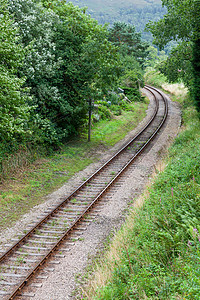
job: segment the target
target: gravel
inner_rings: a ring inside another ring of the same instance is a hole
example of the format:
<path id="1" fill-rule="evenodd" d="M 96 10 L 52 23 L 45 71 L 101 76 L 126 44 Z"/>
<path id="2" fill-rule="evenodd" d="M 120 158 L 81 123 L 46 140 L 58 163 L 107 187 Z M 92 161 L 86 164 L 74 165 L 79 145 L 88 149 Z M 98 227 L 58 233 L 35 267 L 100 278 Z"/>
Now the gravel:
<path id="1" fill-rule="evenodd" d="M 98 210 L 94 211 L 94 220 L 87 223 L 86 229 L 78 240 L 74 244 L 69 247 L 69 251 L 65 253 L 65 258 L 59 258 L 59 264 L 54 266 L 54 272 L 48 272 L 48 278 L 42 281 L 42 287 L 28 290 L 34 292 L 35 296 L 30 299 L 37 300 L 61 300 L 74 299 L 73 293 L 78 284 L 76 278 L 78 274 L 84 274 L 86 267 L 93 262 L 94 258 L 104 247 L 104 243 L 108 237 L 119 229 L 125 220 L 127 209 L 130 205 L 131 200 L 137 201 L 138 196 L 143 192 L 155 167 L 162 158 L 167 148 L 177 134 L 181 123 L 181 113 L 178 104 L 173 102 L 168 98 L 169 102 L 169 115 L 166 125 L 162 131 L 158 136 L 152 146 L 148 148 L 145 152 L 132 167 L 128 170 L 123 178 L 115 188 L 106 196 Z M 147 116 L 139 125 L 137 129 L 130 132 L 123 140 L 118 143 L 111 149 L 101 153 L 102 159 L 97 163 L 92 164 L 69 180 L 64 186 L 47 197 L 44 203 L 34 208 L 19 221 L 13 227 L 8 229 L 0 234 L 0 241 L 3 245 L 9 240 L 14 237 L 18 230 L 22 232 L 27 228 L 27 224 L 35 221 L 39 214 L 41 214 L 54 204 L 58 203 L 76 187 L 82 182 L 82 178 L 88 176 L 124 144 L 143 126 L 152 113 L 153 107 L 153 101 L 150 92 L 145 92 L 151 100 L 147 112 Z"/>

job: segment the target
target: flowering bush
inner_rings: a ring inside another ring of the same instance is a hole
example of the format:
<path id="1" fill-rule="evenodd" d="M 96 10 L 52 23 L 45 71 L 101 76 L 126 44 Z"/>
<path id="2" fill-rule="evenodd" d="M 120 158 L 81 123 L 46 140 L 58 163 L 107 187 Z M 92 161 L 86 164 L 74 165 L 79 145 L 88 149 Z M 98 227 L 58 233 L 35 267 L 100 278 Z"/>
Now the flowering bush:
<path id="1" fill-rule="evenodd" d="M 31 101 L 28 91 L 23 86 L 26 78 L 20 78 L 18 75 L 19 69 L 23 66 L 22 61 L 23 61 L 25 52 L 19 38 L 18 29 L 11 19 L 7 8 L 7 4 L 5 0 L 0 0 L 0 143 L 4 143 L 6 147 L 14 141 L 22 141 L 30 132 L 28 124 L 31 108 L 27 103 Z"/>

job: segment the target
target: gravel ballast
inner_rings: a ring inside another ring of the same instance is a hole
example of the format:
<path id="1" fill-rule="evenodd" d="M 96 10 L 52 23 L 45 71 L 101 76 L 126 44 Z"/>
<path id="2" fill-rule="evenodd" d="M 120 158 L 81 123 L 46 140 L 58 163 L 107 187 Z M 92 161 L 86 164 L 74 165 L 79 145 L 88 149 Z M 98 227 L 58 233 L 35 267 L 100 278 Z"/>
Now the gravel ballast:
<path id="1" fill-rule="evenodd" d="M 54 272 L 48 272 L 48 278 L 42 281 L 42 287 L 33 289 L 35 296 L 30 298 L 36 300 L 61 300 L 74 299 L 73 293 L 77 285 L 76 278 L 78 274 L 83 274 L 87 265 L 92 263 L 93 258 L 104 247 L 104 243 L 108 237 L 120 228 L 125 219 L 127 209 L 130 205 L 131 200 L 137 201 L 138 196 L 143 192 L 155 167 L 162 158 L 165 151 L 178 132 L 181 122 L 181 113 L 178 105 L 169 99 L 169 115 L 166 124 L 155 140 L 150 148 L 138 159 L 136 164 L 130 169 L 116 187 L 112 189 L 113 193 L 109 193 L 105 198 L 99 210 L 94 212 L 95 217 L 93 221 L 89 222 L 82 234 L 81 239 L 76 241 L 65 254 L 65 258 L 59 258 L 60 263 L 54 266 Z M 46 201 L 42 204 L 32 209 L 30 213 L 25 215 L 22 220 L 16 223 L 14 227 L 8 229 L 0 234 L 0 241 L 2 245 L 9 241 L 18 231 L 22 232 L 26 229 L 28 224 L 35 221 L 39 214 L 41 214 L 54 204 L 58 203 L 76 187 L 82 182 L 82 178 L 88 176 L 104 162 L 138 131 L 151 116 L 153 108 L 153 100 L 151 94 L 145 91 L 150 100 L 146 118 L 140 123 L 137 129 L 130 132 L 123 140 L 118 143 L 111 149 L 102 154 L 102 159 L 97 163 L 92 164 L 69 180 L 64 186 L 47 197 Z"/>

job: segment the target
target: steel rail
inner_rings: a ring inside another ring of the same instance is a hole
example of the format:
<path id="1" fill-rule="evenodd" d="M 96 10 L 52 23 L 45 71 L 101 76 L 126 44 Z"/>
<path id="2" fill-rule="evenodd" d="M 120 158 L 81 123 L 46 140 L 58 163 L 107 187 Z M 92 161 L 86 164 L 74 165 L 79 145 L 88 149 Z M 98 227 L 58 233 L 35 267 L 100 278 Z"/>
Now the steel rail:
<path id="1" fill-rule="evenodd" d="M 71 226 L 60 238 L 57 242 L 39 262 L 35 264 L 24 280 L 18 285 L 12 293 L 7 299 L 13 299 L 22 289 L 26 284 L 31 277 L 33 276 L 58 248 L 61 244 L 66 238 L 77 226 L 80 222 L 85 216 L 93 207 L 97 202 L 108 190 L 113 184 L 131 164 L 144 150 L 153 139 L 163 125 L 167 117 L 168 112 L 168 108 L 167 101 L 166 97 L 156 90 L 163 98 L 165 104 L 165 108 L 164 115 L 161 122 L 157 128 L 143 146 L 136 153 L 125 165 L 118 173 L 89 205 L 80 216 L 78 216 Z M 110 163 L 114 160 L 113 159 L 123 152 L 129 145 L 147 129 L 155 118 L 157 114 L 158 110 L 158 102 L 156 108 L 153 115 L 148 124 L 144 126 L 140 132 L 129 142 L 101 167 L 91 176 L 82 184 L 68 197 L 54 209 L 50 213 L 50 214 L 45 217 L 23 237 L 13 246 L 6 252 L 1 256 L 0 261 L 1 261 L 6 257 L 16 248 L 20 246 L 19 244 L 23 241 L 29 236 L 39 227 L 47 220 L 61 207 L 70 199 L 98 173 L 106 167 Z M 149 87 L 144 87 L 148 90 L 154 95 L 156 101 L 157 101 L 155 96 L 150 89 L 154 88 L 147 86 Z"/>
<path id="2" fill-rule="evenodd" d="M 46 216 L 41 220 L 32 228 L 18 241 L 7 250 L 4 254 L 0 256 L 0 262 L 14 250 L 18 247 L 19 247 L 20 243 L 26 239 L 28 237 L 35 231 L 46 221 L 60 208 L 70 199 L 88 183 L 99 173 L 110 163 L 120 154 L 127 148 L 128 148 L 131 143 L 135 140 L 148 128 L 155 118 L 158 111 L 158 102 L 151 118 L 147 124 L 126 144 L 107 161 L 95 172 L 87 179 L 74 191 L 65 199 L 59 204 Z"/>

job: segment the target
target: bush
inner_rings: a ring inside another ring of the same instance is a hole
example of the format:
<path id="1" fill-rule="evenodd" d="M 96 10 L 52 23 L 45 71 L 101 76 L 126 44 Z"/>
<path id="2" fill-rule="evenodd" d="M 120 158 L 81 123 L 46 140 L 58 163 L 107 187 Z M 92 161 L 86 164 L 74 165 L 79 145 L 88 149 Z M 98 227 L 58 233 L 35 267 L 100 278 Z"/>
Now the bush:
<path id="1" fill-rule="evenodd" d="M 118 105 L 121 99 L 121 96 L 115 93 L 111 92 L 108 97 L 108 100 L 112 103 L 110 104 L 117 105 Z"/>
<path id="2" fill-rule="evenodd" d="M 142 99 L 140 95 L 139 90 L 137 88 L 127 87 L 123 87 L 124 93 L 127 98 L 131 101 L 136 101 L 134 102 L 142 101 Z"/>
<path id="3" fill-rule="evenodd" d="M 121 109 L 120 105 L 112 105 L 111 104 L 110 109 L 114 115 L 118 116 L 122 114 L 122 107 Z"/>
<path id="4" fill-rule="evenodd" d="M 106 119 L 110 120 L 112 116 L 111 112 L 106 106 L 102 105 L 98 107 L 98 114 L 100 115 L 101 119 L 106 120 Z"/>
<path id="5" fill-rule="evenodd" d="M 156 85 L 154 86 L 161 87 L 162 85 L 163 84 L 167 82 L 167 78 L 161 73 L 159 72 L 161 71 L 158 71 L 152 68 L 147 68 L 145 76 L 145 81 L 149 84 Z"/>

